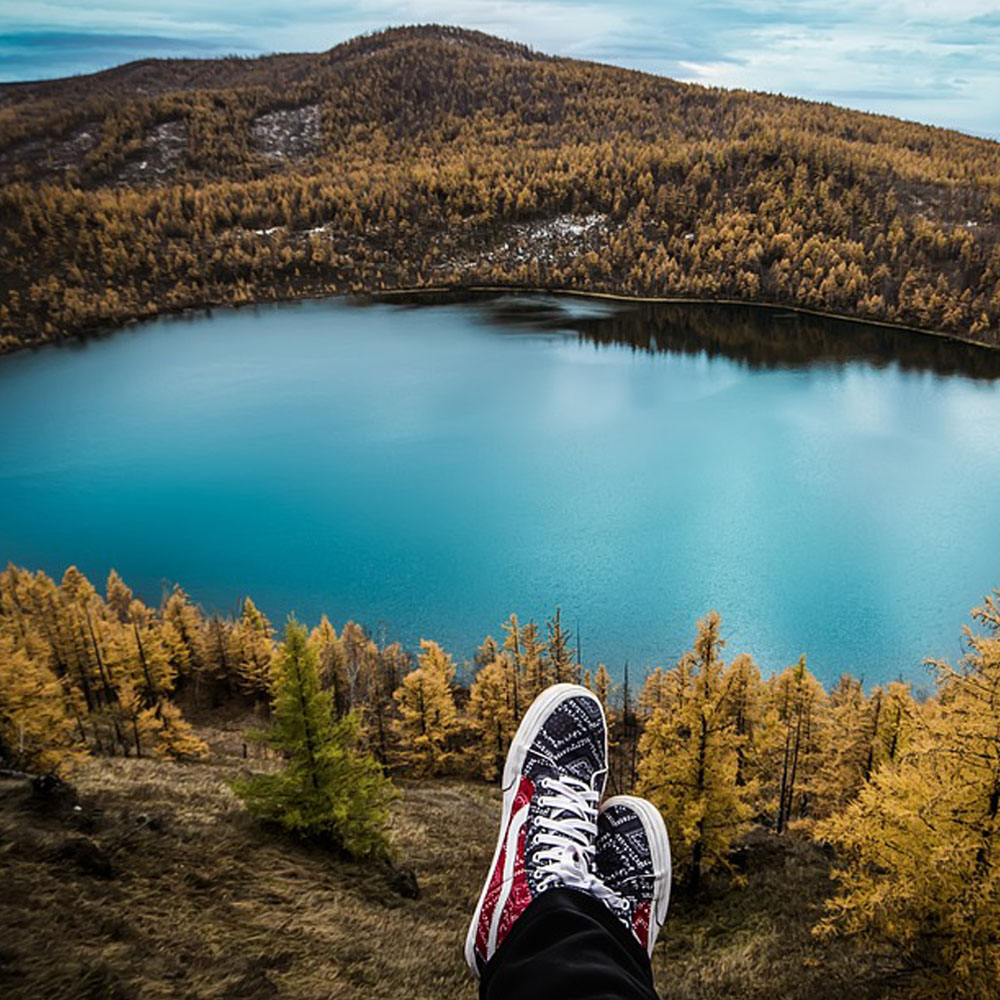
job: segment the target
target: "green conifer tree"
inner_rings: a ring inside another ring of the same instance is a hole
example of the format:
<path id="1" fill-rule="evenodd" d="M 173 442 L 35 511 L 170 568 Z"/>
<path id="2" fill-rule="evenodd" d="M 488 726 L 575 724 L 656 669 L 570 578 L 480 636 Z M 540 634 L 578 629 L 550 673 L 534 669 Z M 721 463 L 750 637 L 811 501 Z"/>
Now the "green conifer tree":
<path id="1" fill-rule="evenodd" d="M 358 723 L 352 714 L 335 721 L 329 692 L 321 690 L 314 647 L 310 646 L 306 629 L 292 619 L 288 624 L 277 667 L 273 696 L 273 722 L 265 740 L 286 757 L 285 766 L 277 773 L 256 775 L 235 781 L 232 786 L 254 815 L 277 824 L 302 837 L 326 841 L 356 858 L 382 856 L 388 849 L 386 826 L 393 787 L 373 757 L 359 748 Z"/>

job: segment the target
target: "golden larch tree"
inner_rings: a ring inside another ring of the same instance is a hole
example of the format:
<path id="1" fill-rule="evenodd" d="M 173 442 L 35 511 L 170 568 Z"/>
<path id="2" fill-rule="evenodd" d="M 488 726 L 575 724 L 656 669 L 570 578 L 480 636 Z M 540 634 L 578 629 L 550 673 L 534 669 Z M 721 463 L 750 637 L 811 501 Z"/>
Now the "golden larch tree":
<path id="1" fill-rule="evenodd" d="M 344 651 L 335 628 L 324 613 L 318 626 L 311 631 L 308 641 L 316 656 L 321 684 L 324 689 L 330 691 L 334 713 L 337 718 L 343 717 L 350 710 L 350 693 Z"/>
<path id="2" fill-rule="evenodd" d="M 17 769 L 32 772 L 63 772 L 80 756 L 83 748 L 79 735 L 79 729 L 68 709 L 64 691 L 58 679 L 45 664 L 31 658 L 4 634 L 0 633 L 0 760 Z"/>
<path id="3" fill-rule="evenodd" d="M 444 772 L 451 760 L 451 741 L 458 728 L 457 711 L 451 684 L 455 671 L 453 660 L 436 642 L 422 638 L 417 667 L 406 675 L 394 695 L 399 717 L 395 723 L 400 739 L 402 760 L 419 773 L 427 775 Z"/>
<path id="4" fill-rule="evenodd" d="M 507 751 L 519 721 L 513 710 L 511 694 L 511 667 L 503 657 L 498 656 L 479 670 L 471 687 L 468 705 L 468 712 L 475 730 L 475 740 L 471 751 L 475 761 L 476 768 L 487 781 L 497 780 L 502 774 Z"/>
<path id="5" fill-rule="evenodd" d="M 274 630 L 268 619 L 256 606 L 250 597 L 245 597 L 240 618 L 233 629 L 232 640 L 232 652 L 234 659 L 234 668 L 242 690 L 255 698 L 270 698 L 270 673 L 275 652 Z"/>
<path id="6" fill-rule="evenodd" d="M 766 736 L 761 750 L 764 772 L 768 780 L 765 797 L 775 816 L 775 828 L 778 833 L 784 832 L 792 818 L 803 816 L 808 808 L 813 782 L 822 758 L 821 733 L 821 719 L 827 696 L 821 684 L 809 670 L 803 654 L 796 664 L 768 679 L 765 686 L 767 703 L 764 720 Z"/>
<path id="7" fill-rule="evenodd" d="M 995 997 L 1000 975 L 1000 761 L 1000 589 L 972 612 L 982 631 L 964 630 L 968 651 L 959 670 L 938 662 L 938 699 L 920 714 L 905 749 L 879 766 L 856 800 L 841 814 L 819 825 L 817 833 L 838 847 L 842 863 L 835 874 L 840 886 L 817 933 L 842 931 L 892 942 L 927 972 L 923 977 L 927 995 L 984 1000 Z"/>
<path id="8" fill-rule="evenodd" d="M 663 675 L 664 684 L 671 692 L 662 707 L 654 709 L 640 741 L 639 792 L 656 804 L 663 814 L 670 832 L 675 863 L 693 892 L 698 890 L 703 872 L 728 864 L 729 848 L 734 838 L 747 829 L 755 787 L 737 784 L 740 741 L 727 703 L 730 679 L 721 658 L 720 616 L 714 611 L 699 621 L 693 650 L 685 654 L 677 666 Z"/>
<path id="9" fill-rule="evenodd" d="M 822 748 L 813 781 L 813 813 L 818 817 L 829 816 L 840 811 L 856 797 L 872 770 L 878 721 L 881 714 L 880 698 L 866 698 L 860 681 L 844 673 L 830 693 L 827 709 L 822 720 L 820 741 Z"/>

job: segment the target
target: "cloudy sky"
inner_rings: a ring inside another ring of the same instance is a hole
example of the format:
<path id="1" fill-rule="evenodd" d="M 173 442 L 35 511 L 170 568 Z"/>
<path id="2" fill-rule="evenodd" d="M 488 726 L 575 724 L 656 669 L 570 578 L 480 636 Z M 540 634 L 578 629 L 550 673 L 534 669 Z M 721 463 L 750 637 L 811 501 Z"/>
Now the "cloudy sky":
<path id="1" fill-rule="evenodd" d="M 608 62 L 695 82 L 784 93 L 1000 137 L 1000 0 L 635 0 L 596 3 L 591 0 L 397 0 L 298 0 L 287 4 L 269 0 L 172 0 L 168 3 L 145 0 L 0 0 L 0 80 L 24 80 L 86 72 L 146 56 L 242 54 L 325 49 L 354 35 L 392 25 L 433 22 L 472 27 L 527 43 L 539 51 Z"/>

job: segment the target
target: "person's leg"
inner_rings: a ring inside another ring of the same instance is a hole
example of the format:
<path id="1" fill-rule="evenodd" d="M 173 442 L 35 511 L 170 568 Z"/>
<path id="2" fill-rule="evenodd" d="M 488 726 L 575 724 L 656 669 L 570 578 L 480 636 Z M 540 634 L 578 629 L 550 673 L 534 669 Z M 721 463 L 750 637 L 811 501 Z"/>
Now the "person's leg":
<path id="1" fill-rule="evenodd" d="M 649 957 L 637 938 L 605 904 L 590 894 L 573 889 L 552 889 L 531 902 L 484 969 L 480 984 L 480 1000 L 656 1000 Z"/>
<path id="2" fill-rule="evenodd" d="M 478 977 L 530 904 L 556 887 L 601 891 L 593 874 L 596 850 L 598 806 L 607 775 L 607 728 L 601 703 L 590 691 L 577 685 L 557 684 L 543 691 L 528 709 L 510 745 L 503 775 L 503 798 L 500 827 L 494 856 L 466 937 L 465 958 L 472 973 Z"/>
<path id="3" fill-rule="evenodd" d="M 590 691 L 577 685 L 559 684 L 544 691 L 529 708 L 511 744 L 504 771 L 501 821 L 495 853 L 466 937 L 465 956 L 471 972 L 481 978 L 481 998 L 489 1000 L 656 1000 L 649 957 L 666 913 L 670 882 L 670 844 L 659 811 L 643 800 L 621 797 L 609 800 L 597 814 L 607 772 L 607 732 L 602 705 Z"/>

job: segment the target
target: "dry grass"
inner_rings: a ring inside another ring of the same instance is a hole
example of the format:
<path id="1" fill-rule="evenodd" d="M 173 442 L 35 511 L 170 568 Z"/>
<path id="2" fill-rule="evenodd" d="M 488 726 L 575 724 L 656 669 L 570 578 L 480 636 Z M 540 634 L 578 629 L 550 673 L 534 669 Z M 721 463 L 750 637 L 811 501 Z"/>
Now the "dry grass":
<path id="1" fill-rule="evenodd" d="M 872 949 L 860 951 L 852 941 L 817 941 L 811 932 L 831 891 L 830 859 L 818 846 L 799 836 L 780 837 L 757 829 L 742 842 L 741 863 L 745 870 L 743 885 L 733 886 L 720 881 L 710 886 L 705 898 L 693 904 L 680 898 L 672 908 L 653 964 L 663 1000 L 698 1000 L 798 998 L 805 1000 L 870 1000 L 905 996 L 906 986 L 894 955 Z"/>
<path id="2" fill-rule="evenodd" d="M 393 820 L 399 863 L 415 870 L 422 891 L 419 900 L 404 899 L 391 890 L 386 873 L 337 859 L 263 830 L 247 818 L 225 783 L 244 763 L 237 757 L 219 756 L 210 764 L 184 765 L 149 761 L 93 760 L 76 777 L 82 803 L 41 811 L 24 782 L 0 781 L 0 927 L 0 995 L 11 1000 L 44 997 L 48 1000 L 162 998 L 250 1000 L 359 997 L 472 998 L 476 991 L 461 958 L 461 940 L 492 851 L 499 798 L 493 789 L 461 782 L 405 784 Z M 663 1000 L 706 1000 L 719 997 L 860 998 L 895 995 L 877 956 L 860 956 L 845 944 L 817 944 L 807 930 L 828 887 L 828 861 L 810 844 L 760 836 L 748 846 L 751 871 L 746 889 L 716 888 L 714 902 L 675 905 L 655 961 Z M 101 848 L 95 858 L 78 849 L 84 837 Z M 211 734 L 213 747 L 239 746 L 223 734 Z M 111 862 L 111 877 L 100 876 L 101 858 Z"/>
<path id="3" fill-rule="evenodd" d="M 497 807 L 490 789 L 431 783 L 405 788 L 394 814 L 394 835 L 401 861 L 415 870 L 422 892 L 418 900 L 407 900 L 392 892 L 385 873 L 337 859 L 258 828 L 244 813 L 225 783 L 235 764 L 183 765 L 146 761 L 92 760 L 76 779 L 86 809 L 52 818 L 33 814 L 28 790 L 9 784 L 0 792 L 0 862 L 3 872 L 0 924 L 9 930 L 0 946 L 0 995 L 9 998 L 225 998 L 454 997 L 475 995 L 458 948 L 491 848 L 482 832 L 493 824 Z M 55 854 L 81 832 L 101 846 L 115 869 L 111 878 L 100 878 Z"/>

